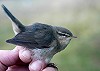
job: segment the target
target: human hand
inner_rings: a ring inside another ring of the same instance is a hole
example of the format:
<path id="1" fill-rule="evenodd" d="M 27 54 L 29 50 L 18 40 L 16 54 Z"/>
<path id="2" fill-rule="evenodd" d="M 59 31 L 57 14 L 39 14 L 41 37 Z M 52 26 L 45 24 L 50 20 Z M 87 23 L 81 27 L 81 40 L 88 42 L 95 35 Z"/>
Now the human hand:
<path id="1" fill-rule="evenodd" d="M 39 69 L 43 69 L 43 70 L 40 71 L 44 71 L 58 71 L 54 68 L 50 67 L 48 67 L 44 69 L 42 68 L 46 67 L 45 66 L 45 63 L 42 61 L 37 60 L 39 61 L 33 61 L 31 58 L 31 52 L 23 48 L 24 47 L 16 46 L 18 47 L 14 47 L 16 48 L 12 50 L 0 50 L 0 71 L 39 71 L 41 70 Z"/>

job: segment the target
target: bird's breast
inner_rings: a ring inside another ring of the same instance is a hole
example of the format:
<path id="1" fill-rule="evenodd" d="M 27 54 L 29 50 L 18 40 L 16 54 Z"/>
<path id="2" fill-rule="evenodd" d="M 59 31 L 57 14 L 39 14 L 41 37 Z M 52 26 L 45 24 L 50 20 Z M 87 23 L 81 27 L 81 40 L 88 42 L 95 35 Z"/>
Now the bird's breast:
<path id="1" fill-rule="evenodd" d="M 49 48 L 38 49 L 34 49 L 32 50 L 34 54 L 33 53 L 32 58 L 34 58 L 34 60 L 42 60 L 46 62 L 47 63 L 49 63 L 54 54 L 53 50 L 54 48 L 55 47 L 51 47 Z"/>

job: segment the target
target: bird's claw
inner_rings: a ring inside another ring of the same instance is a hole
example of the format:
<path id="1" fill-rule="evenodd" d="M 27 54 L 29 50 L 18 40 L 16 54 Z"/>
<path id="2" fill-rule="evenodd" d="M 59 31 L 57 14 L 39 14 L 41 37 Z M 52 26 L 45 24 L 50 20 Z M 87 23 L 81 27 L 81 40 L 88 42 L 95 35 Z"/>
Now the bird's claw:
<path id="1" fill-rule="evenodd" d="M 48 63 L 46 67 L 51 67 L 57 69 L 57 71 L 58 71 L 57 65 L 56 65 L 53 63 L 49 63 L 49 65 Z"/>

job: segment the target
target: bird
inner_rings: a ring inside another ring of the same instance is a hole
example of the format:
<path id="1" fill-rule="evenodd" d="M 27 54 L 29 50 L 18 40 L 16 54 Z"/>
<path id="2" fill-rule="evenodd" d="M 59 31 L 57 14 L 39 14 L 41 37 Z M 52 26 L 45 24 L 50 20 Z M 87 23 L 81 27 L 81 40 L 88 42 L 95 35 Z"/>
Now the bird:
<path id="1" fill-rule="evenodd" d="M 21 23 L 3 4 L 2 3 L 2 7 L 4 11 L 10 19 L 12 22 L 13 32 L 14 30 L 15 36 L 12 38 L 5 41 L 8 43 L 9 43 L 20 46 L 24 46 L 23 47 L 33 51 L 34 52 L 33 57 L 37 60 L 44 60 L 48 67 L 52 67 L 57 68 L 54 63 L 50 63 L 50 61 L 55 54 L 65 49 L 71 40 L 72 38 L 76 38 L 77 37 L 73 35 L 71 31 L 67 29 L 62 27 L 49 25 L 41 23 L 35 22 L 37 23 L 34 23 L 31 25 L 26 26 Z"/>

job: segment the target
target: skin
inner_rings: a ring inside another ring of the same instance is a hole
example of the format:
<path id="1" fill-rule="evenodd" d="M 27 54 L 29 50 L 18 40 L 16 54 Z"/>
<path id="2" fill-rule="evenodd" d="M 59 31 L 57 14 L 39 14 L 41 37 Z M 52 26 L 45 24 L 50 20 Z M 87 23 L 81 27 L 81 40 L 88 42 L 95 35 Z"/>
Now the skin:
<path id="1" fill-rule="evenodd" d="M 56 69 L 51 67 L 45 67 L 47 68 L 43 69 L 44 68 L 46 64 L 45 65 L 44 61 L 39 61 L 41 60 L 34 61 L 34 59 L 31 59 L 31 52 L 20 46 L 15 47 L 13 50 L 0 50 L 0 71 L 58 71 Z"/>

